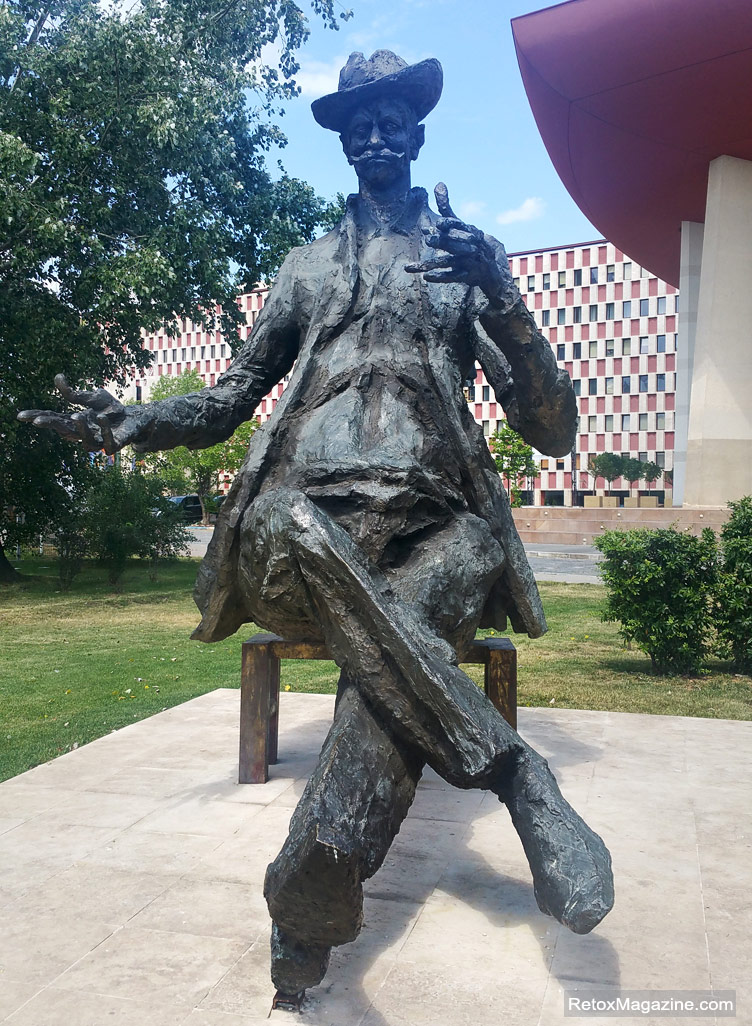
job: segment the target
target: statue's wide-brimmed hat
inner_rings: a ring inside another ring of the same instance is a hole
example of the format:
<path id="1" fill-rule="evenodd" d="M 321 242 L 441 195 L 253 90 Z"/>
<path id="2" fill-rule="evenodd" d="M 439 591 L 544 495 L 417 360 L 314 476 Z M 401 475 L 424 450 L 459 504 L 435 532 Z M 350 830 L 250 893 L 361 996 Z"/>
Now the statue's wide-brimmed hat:
<path id="1" fill-rule="evenodd" d="M 312 111 L 315 119 L 321 126 L 341 133 L 346 127 L 349 119 L 357 105 L 383 95 L 398 96 L 413 108 L 420 122 L 435 106 L 441 95 L 443 80 L 442 67 L 438 60 L 431 58 L 410 66 L 390 50 L 377 50 L 367 61 L 360 52 L 352 53 L 340 74 L 338 91 L 324 96 L 312 102 Z"/>

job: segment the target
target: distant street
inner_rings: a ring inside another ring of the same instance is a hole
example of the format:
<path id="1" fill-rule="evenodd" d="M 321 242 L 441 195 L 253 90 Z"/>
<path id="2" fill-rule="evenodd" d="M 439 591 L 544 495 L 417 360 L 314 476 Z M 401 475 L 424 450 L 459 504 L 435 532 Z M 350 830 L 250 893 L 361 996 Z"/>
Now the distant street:
<path id="1" fill-rule="evenodd" d="M 536 580 L 543 581 L 551 580 L 566 583 L 601 583 L 598 568 L 600 554 L 591 546 L 570 547 L 558 545 L 545 545 L 536 542 L 527 549 L 530 565 L 533 570 Z M 190 543 L 190 555 L 196 557 L 203 557 L 212 534 L 213 527 L 194 526 L 189 529 L 192 539 Z"/>

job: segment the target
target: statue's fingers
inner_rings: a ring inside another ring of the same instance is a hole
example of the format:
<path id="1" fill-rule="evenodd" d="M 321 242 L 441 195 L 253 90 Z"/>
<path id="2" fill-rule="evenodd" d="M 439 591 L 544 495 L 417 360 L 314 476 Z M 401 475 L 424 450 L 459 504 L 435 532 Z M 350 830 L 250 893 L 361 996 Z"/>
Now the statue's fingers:
<path id="1" fill-rule="evenodd" d="M 427 239 L 426 244 L 433 248 L 444 250 L 454 255 L 477 255 L 478 251 L 478 240 L 471 236 L 450 235 L 452 236 L 438 236 L 436 240 L 432 239 Z"/>
<path id="2" fill-rule="evenodd" d="M 80 439 L 89 451 L 97 451 L 103 448 L 101 434 L 95 434 L 88 418 L 88 414 L 84 412 L 79 412 L 72 415 L 71 419 L 80 433 Z"/>
<path id="3" fill-rule="evenodd" d="M 459 232 L 478 239 L 482 239 L 485 236 L 481 229 L 455 218 L 442 218 L 434 227 L 441 235 L 449 235 L 453 232 Z"/>
<path id="4" fill-rule="evenodd" d="M 456 216 L 452 210 L 449 199 L 447 186 L 442 181 L 435 186 L 434 193 L 439 213 L 444 217 L 455 218 Z"/>
<path id="5" fill-rule="evenodd" d="M 121 404 L 107 390 L 100 388 L 92 391 L 75 389 L 70 385 L 63 373 L 55 376 L 55 385 L 62 396 L 69 402 L 85 406 L 98 411 L 105 411 Z"/>
<path id="6" fill-rule="evenodd" d="M 113 436 L 112 428 L 106 415 L 99 415 L 96 419 L 102 435 L 103 446 L 106 453 L 111 454 L 115 453 L 118 449 Z"/>
<path id="7" fill-rule="evenodd" d="M 17 412 L 17 420 L 24 422 L 34 422 L 36 418 L 48 415 L 51 411 L 43 410 L 30 409 Z"/>
<path id="8" fill-rule="evenodd" d="M 422 273 L 433 270 L 437 268 L 442 268 L 451 267 L 453 260 L 452 256 L 447 254 L 442 256 L 437 256 L 417 264 L 411 264 L 405 265 L 405 270 L 411 273 Z"/>
<path id="9" fill-rule="evenodd" d="M 469 281 L 467 273 L 454 267 L 443 270 L 438 269 L 428 272 L 424 275 L 424 281 L 435 283 L 466 283 Z"/>
<path id="10" fill-rule="evenodd" d="M 81 435 L 70 417 L 48 411 L 22 411 L 26 416 L 19 415 L 19 419 L 29 422 L 35 427 L 53 430 L 66 440 L 73 441 L 81 441 Z"/>

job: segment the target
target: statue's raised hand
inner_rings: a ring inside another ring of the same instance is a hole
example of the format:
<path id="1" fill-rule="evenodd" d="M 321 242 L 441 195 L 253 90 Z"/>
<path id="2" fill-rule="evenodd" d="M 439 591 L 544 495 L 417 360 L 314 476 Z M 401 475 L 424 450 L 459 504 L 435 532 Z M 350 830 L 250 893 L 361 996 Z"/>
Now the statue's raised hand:
<path id="1" fill-rule="evenodd" d="M 105 450 L 108 454 L 114 453 L 133 440 L 136 432 L 139 407 L 126 407 L 116 398 L 103 388 L 90 391 L 73 389 L 62 374 L 55 376 L 55 386 L 62 396 L 70 402 L 84 406 L 84 410 L 68 415 L 45 410 L 25 410 L 18 413 L 18 419 L 38 427 L 55 431 L 65 439 L 83 443 L 89 451 Z"/>
<path id="2" fill-rule="evenodd" d="M 444 183 L 437 183 L 434 193 L 441 218 L 433 228 L 425 229 L 427 245 L 444 252 L 422 263 L 406 265 L 406 270 L 413 273 L 423 273 L 426 281 L 438 283 L 457 282 L 480 287 L 489 298 L 499 296 L 503 287 L 503 278 L 497 263 L 493 247 L 487 242 L 483 232 L 476 227 L 465 223 L 455 215 L 450 206 L 447 187 Z"/>

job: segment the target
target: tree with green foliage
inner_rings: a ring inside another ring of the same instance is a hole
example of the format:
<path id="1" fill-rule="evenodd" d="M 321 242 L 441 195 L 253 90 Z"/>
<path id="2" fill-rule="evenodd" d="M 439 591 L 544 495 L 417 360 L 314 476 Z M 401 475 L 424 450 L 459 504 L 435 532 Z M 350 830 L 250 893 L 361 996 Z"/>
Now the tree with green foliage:
<path id="1" fill-rule="evenodd" d="M 732 657 L 736 668 L 739 672 L 752 673 L 752 495 L 728 504 L 731 514 L 721 530 L 721 544 L 722 562 L 719 576 L 715 614 L 715 621 L 719 643 L 719 654 Z"/>
<path id="2" fill-rule="evenodd" d="M 614 453 L 604 452 L 590 457 L 588 464 L 588 470 L 592 478 L 603 477 L 608 483 L 610 493 L 613 485 L 613 481 L 621 476 L 624 468 L 622 456 Z"/>
<path id="3" fill-rule="evenodd" d="M 642 461 L 642 472 L 641 477 L 646 481 L 649 486 L 655 483 L 663 474 L 663 470 L 658 464 L 653 461 Z"/>
<path id="4" fill-rule="evenodd" d="M 622 462 L 620 476 L 629 483 L 630 488 L 643 477 L 643 470 L 644 464 L 637 458 L 626 455 L 622 455 L 620 458 Z"/>
<path id="5" fill-rule="evenodd" d="M 228 440 L 205 449 L 192 450 L 183 446 L 167 451 L 139 455 L 138 459 L 165 482 L 175 493 L 194 492 L 198 495 L 202 510 L 202 523 L 208 524 L 210 514 L 213 510 L 212 498 L 219 488 L 219 478 L 222 473 L 235 473 L 240 467 L 246 455 L 251 437 L 258 424 L 255 420 L 241 425 Z M 198 392 L 206 386 L 199 372 L 193 369 L 176 376 L 161 376 L 151 390 L 150 400 L 155 400 Z"/>
<path id="6" fill-rule="evenodd" d="M 56 524 L 65 516 L 67 483 L 87 464 L 86 455 L 50 433 L 34 433 L 14 421 L 17 408 L 66 409 L 52 386 L 54 375 L 62 371 L 74 385 L 121 381 L 129 368 L 143 368 L 152 357 L 141 347 L 141 333 L 183 317 L 208 324 L 216 319 L 232 345 L 241 314 L 234 299 L 238 292 L 272 276 L 291 246 L 308 241 L 337 214 L 304 183 L 284 176 L 275 181 L 265 167 L 268 150 L 285 140 L 275 123 L 279 101 L 295 93 L 296 52 L 308 35 L 308 21 L 294 0 L 250 0 L 241 4 L 211 0 L 199 5 L 182 0 L 118 0 L 108 5 L 95 0 L 13 0 L 0 7 L 0 455 L 0 546 L 25 541 Z M 312 9 L 329 27 L 337 27 L 332 0 L 312 0 Z M 13 574 L 0 548 L 0 579 Z M 275 49 L 279 56 L 274 67 L 264 59 Z"/>
<path id="7" fill-rule="evenodd" d="M 137 556 L 148 560 L 153 564 L 160 560 L 174 558 L 187 551 L 189 536 L 182 523 L 180 512 L 163 493 L 163 483 L 157 476 L 142 473 L 138 470 L 128 471 L 121 466 L 116 465 L 99 468 L 87 493 L 81 516 L 82 533 L 86 541 L 86 550 L 106 567 L 109 584 L 118 586 L 130 558 Z"/>
<path id="8" fill-rule="evenodd" d="M 535 477 L 538 473 L 538 466 L 534 458 L 532 447 L 504 420 L 501 425 L 489 439 L 489 448 L 494 458 L 497 469 L 503 480 L 513 507 L 522 506 L 522 493 L 520 485 L 524 483 L 524 478 Z"/>
<path id="9" fill-rule="evenodd" d="M 609 593 L 603 619 L 620 623 L 619 632 L 627 642 L 635 641 L 640 649 L 650 655 L 653 672 L 673 674 L 695 674 L 711 643 L 711 605 L 717 578 L 717 543 L 713 530 L 705 529 L 699 538 L 673 528 L 652 530 L 607 531 L 594 541 L 604 556 L 600 572 Z"/>

